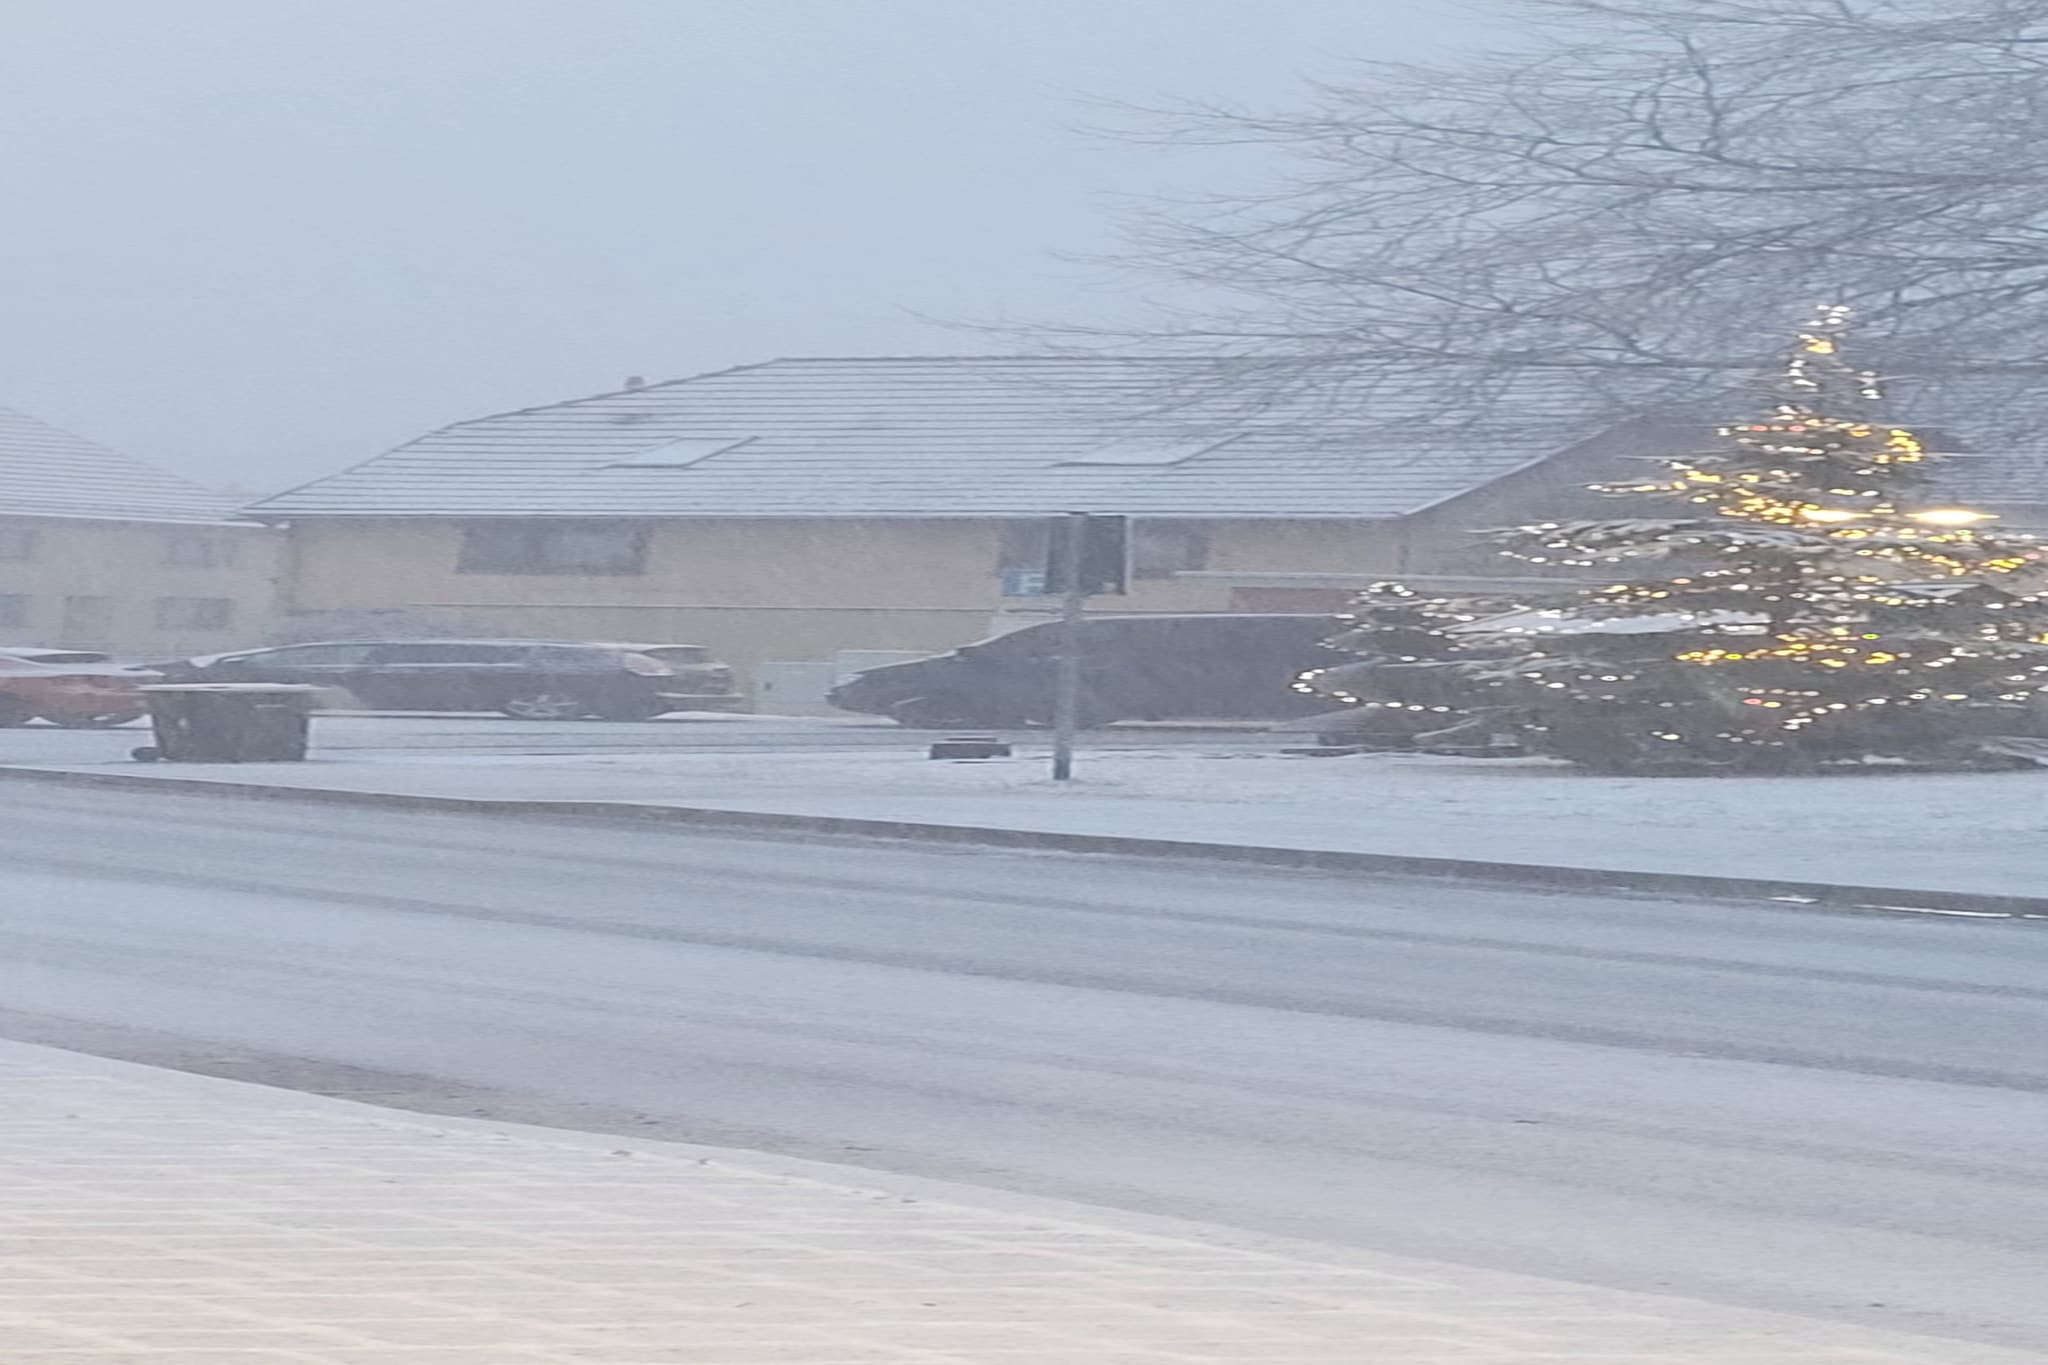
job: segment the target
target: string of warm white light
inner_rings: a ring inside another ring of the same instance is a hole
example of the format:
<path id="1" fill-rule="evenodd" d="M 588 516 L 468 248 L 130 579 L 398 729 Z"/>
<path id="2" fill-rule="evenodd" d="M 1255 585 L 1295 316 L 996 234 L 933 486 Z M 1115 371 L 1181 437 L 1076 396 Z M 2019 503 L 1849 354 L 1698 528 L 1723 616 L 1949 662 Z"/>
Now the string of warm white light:
<path id="1" fill-rule="evenodd" d="M 1539 523 L 1502 534 L 1504 552 L 1529 562 L 1578 568 L 1666 565 L 1665 573 L 1586 587 L 1568 605 L 1476 603 L 1382 583 L 1361 596 L 1340 643 L 1382 663 L 1434 663 L 1455 669 L 1473 695 L 1528 706 L 1531 733 L 1574 758 L 1605 742 L 1618 754 L 1639 738 L 1707 762 L 1740 750 L 1792 750 L 1831 758 L 1898 753 L 1964 732 L 1973 708 L 2027 702 L 2048 689 L 2048 556 L 2029 538 L 1986 531 L 1993 514 L 1930 500 L 1928 469 L 1940 460 L 1913 431 L 1873 420 L 1865 409 L 1883 396 L 1878 377 L 1841 359 L 1851 311 L 1830 304 L 1801 331 L 1779 378 L 1780 396 L 1764 419 L 1721 426 L 1717 448 L 1667 461 L 1665 478 L 1596 487 L 1610 495 L 1678 505 L 1681 517 Z M 1297 686 L 1355 704 L 1404 711 L 1457 709 L 1374 692 L 1370 669 L 1343 666 L 1305 676 Z"/>

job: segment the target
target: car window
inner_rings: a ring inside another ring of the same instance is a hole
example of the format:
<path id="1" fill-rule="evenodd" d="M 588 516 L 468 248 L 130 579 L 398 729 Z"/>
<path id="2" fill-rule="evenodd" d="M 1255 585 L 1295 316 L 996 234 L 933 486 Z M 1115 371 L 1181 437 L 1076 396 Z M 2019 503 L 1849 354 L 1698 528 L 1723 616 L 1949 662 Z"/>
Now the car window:
<path id="1" fill-rule="evenodd" d="M 1048 656 L 1058 652 L 1061 636 L 1059 626 L 1042 624 L 1028 627 L 966 647 L 975 654 L 996 658 L 1022 658 Z"/>
<path id="2" fill-rule="evenodd" d="M 514 661 L 519 657 L 519 651 L 505 646 L 457 643 L 418 643 L 378 646 L 370 653 L 369 662 L 374 665 L 401 664 L 421 664 L 502 663 Z"/>
<path id="3" fill-rule="evenodd" d="M 320 644 L 314 645 L 287 647 L 255 654 L 235 656 L 217 661 L 221 663 L 289 667 L 343 666 L 361 663 L 369 656 L 371 646 L 358 644 Z"/>
<path id="4" fill-rule="evenodd" d="M 643 655 L 671 665 L 709 663 L 714 661 L 710 650 L 702 646 L 655 646 L 636 651 Z"/>
<path id="5" fill-rule="evenodd" d="M 524 651 L 521 661 L 533 667 L 561 671 L 581 671 L 616 668 L 629 651 L 569 646 L 541 646 Z"/>

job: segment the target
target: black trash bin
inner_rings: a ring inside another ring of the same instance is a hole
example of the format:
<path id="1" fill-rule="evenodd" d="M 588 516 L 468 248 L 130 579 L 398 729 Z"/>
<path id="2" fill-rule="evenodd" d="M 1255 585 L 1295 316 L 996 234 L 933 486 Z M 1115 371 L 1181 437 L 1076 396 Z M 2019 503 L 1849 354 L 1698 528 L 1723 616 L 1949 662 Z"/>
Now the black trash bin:
<path id="1" fill-rule="evenodd" d="M 141 689 L 149 707 L 156 745 L 135 750 L 133 756 L 142 761 L 213 762 L 217 763 L 301 761 L 307 757 L 310 703 L 317 689 L 303 685 L 223 684 L 156 684 Z"/>

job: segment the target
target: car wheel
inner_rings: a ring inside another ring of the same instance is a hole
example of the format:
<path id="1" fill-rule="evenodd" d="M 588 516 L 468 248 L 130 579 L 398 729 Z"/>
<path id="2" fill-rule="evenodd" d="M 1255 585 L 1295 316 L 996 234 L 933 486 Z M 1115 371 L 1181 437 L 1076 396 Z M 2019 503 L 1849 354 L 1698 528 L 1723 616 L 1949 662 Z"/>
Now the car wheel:
<path id="1" fill-rule="evenodd" d="M 565 693 L 537 691 L 517 694 L 506 698 L 498 708 L 503 714 L 516 719 L 532 721 L 557 721 L 578 719 L 590 713 L 592 709 L 587 700 Z"/>
<path id="2" fill-rule="evenodd" d="M 103 715 L 93 715 L 43 716 L 52 724 L 66 728 L 112 728 L 128 724 L 139 718 L 131 713 L 117 712 Z"/>
<path id="3" fill-rule="evenodd" d="M 13 727 L 23 725 L 33 718 L 36 713 L 28 705 L 15 697 L 0 695 L 0 727 Z"/>

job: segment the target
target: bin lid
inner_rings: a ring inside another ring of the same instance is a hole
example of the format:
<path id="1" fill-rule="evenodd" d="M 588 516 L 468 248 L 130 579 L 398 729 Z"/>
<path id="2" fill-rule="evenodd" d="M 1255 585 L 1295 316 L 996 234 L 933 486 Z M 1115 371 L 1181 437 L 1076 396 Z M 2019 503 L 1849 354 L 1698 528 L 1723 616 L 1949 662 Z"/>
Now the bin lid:
<path id="1" fill-rule="evenodd" d="M 323 690 L 315 686 L 303 684 L 218 683 L 200 683 L 196 684 L 159 684 L 145 685 L 137 690 L 146 693 L 179 693 L 308 694 Z"/>

